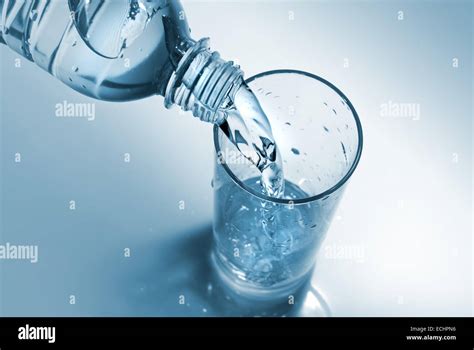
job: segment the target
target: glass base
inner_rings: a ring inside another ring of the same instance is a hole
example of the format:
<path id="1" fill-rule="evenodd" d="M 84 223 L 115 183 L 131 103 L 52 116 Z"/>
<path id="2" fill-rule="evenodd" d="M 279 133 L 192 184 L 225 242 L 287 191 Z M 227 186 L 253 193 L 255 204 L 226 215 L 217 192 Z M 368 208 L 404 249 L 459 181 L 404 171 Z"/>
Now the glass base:
<path id="1" fill-rule="evenodd" d="M 245 298 L 251 300 L 257 300 L 260 302 L 266 302 L 270 304 L 284 302 L 291 302 L 297 292 L 303 289 L 309 280 L 312 274 L 312 269 L 310 271 L 300 278 L 290 282 L 286 282 L 269 287 L 263 287 L 256 285 L 251 282 L 242 280 L 237 277 L 233 274 L 222 260 L 214 250 L 211 255 L 211 261 L 214 269 L 217 275 L 229 292 L 241 298 Z"/>

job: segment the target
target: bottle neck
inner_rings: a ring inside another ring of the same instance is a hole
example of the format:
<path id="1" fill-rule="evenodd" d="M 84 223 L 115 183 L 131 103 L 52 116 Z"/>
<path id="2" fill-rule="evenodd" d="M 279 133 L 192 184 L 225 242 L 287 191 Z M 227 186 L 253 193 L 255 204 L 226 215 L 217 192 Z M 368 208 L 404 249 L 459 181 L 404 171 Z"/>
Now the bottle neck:
<path id="1" fill-rule="evenodd" d="M 180 61 L 177 68 L 173 73 L 168 83 L 165 94 L 165 105 L 167 109 L 174 105 L 178 105 L 185 111 L 192 111 L 194 116 L 204 121 L 216 124 L 220 124 L 224 122 L 227 115 L 224 107 L 229 105 L 233 99 L 234 94 L 243 82 L 243 73 L 240 68 L 231 61 L 222 60 L 217 52 L 211 52 L 209 48 L 209 39 L 202 39 L 189 48 Z"/>

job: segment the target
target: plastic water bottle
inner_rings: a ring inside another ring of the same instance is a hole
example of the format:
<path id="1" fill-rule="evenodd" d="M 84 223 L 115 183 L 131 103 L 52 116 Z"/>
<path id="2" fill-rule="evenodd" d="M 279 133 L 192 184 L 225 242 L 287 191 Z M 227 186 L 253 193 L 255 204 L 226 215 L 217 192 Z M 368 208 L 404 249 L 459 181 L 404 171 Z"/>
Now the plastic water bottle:
<path id="1" fill-rule="evenodd" d="M 176 104 L 203 120 L 215 123 L 222 122 L 225 116 L 219 109 L 239 86 L 242 82 L 242 71 L 232 63 L 223 61 L 216 52 L 210 52 L 207 39 L 196 41 L 190 38 L 190 30 L 181 3 L 175 0 L 61 0 L 39 1 L 35 0 L 0 0 L 0 41 L 53 75 L 67 85 L 83 94 L 102 100 L 115 101 L 135 100 L 156 94 L 164 96 L 166 107 Z"/>
<path id="2" fill-rule="evenodd" d="M 156 94 L 164 96 L 166 108 L 177 105 L 204 121 L 220 125 L 242 154 L 259 168 L 262 173 L 262 183 L 265 191 L 270 195 L 280 195 L 283 190 L 283 176 L 281 164 L 268 120 L 254 95 L 243 81 L 243 72 L 233 62 L 224 61 L 217 52 L 210 52 L 208 39 L 194 40 L 190 37 L 190 31 L 183 8 L 178 0 L 0 0 L 0 41 L 80 93 L 97 99 L 111 101 L 125 101 L 143 98 Z"/>

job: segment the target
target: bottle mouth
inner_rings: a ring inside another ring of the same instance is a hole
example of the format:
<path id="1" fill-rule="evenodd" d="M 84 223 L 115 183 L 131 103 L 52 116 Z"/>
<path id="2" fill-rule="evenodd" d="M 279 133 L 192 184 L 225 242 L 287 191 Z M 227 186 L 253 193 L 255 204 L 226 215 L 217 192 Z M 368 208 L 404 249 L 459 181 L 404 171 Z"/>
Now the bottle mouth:
<path id="1" fill-rule="evenodd" d="M 191 111 L 194 116 L 204 121 L 219 125 L 226 119 L 227 115 L 223 107 L 226 103 L 227 99 L 231 98 L 236 89 L 243 81 L 243 73 L 240 68 L 231 61 L 226 61 L 220 58 L 219 53 L 210 51 L 209 46 L 209 39 L 205 38 L 200 40 L 188 50 L 180 61 L 167 86 L 165 94 L 165 107 L 168 108 L 175 104 L 180 106 L 185 111 Z"/>

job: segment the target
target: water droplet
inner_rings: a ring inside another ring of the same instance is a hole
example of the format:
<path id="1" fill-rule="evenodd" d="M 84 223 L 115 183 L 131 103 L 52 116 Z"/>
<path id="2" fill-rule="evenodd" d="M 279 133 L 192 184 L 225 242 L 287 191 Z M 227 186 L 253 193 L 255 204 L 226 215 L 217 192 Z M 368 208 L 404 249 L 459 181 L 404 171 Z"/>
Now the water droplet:
<path id="1" fill-rule="evenodd" d="M 73 81 L 71 77 L 68 77 L 68 79 L 71 83 Z"/>
<path id="2" fill-rule="evenodd" d="M 324 130 L 327 132 L 329 132 L 329 129 L 325 126 L 323 126 Z"/>
<path id="3" fill-rule="evenodd" d="M 327 102 L 323 102 L 324 105 L 327 106 L 328 106 Z"/>
<path id="4" fill-rule="evenodd" d="M 71 46 L 74 47 L 77 45 L 77 41 L 75 40 L 73 41 Z"/>
<path id="5" fill-rule="evenodd" d="M 333 112 L 336 116 L 337 114 L 337 113 L 335 109 L 332 109 Z"/>
<path id="6" fill-rule="evenodd" d="M 34 9 L 30 12 L 29 16 L 30 20 L 35 21 L 36 21 L 37 17 L 38 17 L 38 13 L 36 9 Z"/>
<path id="7" fill-rule="evenodd" d="M 211 182 L 211 188 L 214 188 L 214 179 L 212 179 Z"/>
<path id="8" fill-rule="evenodd" d="M 73 72 L 78 72 L 79 68 L 77 66 L 73 66 L 72 69 Z"/>
<path id="9" fill-rule="evenodd" d="M 299 150 L 295 148 L 291 148 L 292 153 L 296 155 L 299 155 L 300 153 L 300 151 Z"/>
<path id="10" fill-rule="evenodd" d="M 316 224 L 315 224 L 310 227 L 310 228 L 314 228 L 318 225 Z"/>
<path id="11" fill-rule="evenodd" d="M 348 164 L 348 161 L 346 151 L 345 146 L 342 141 L 341 144 L 345 160 L 346 164 Z"/>
<path id="12" fill-rule="evenodd" d="M 82 85 L 81 84 L 82 88 L 87 90 L 86 86 L 83 84 Z"/>
<path id="13" fill-rule="evenodd" d="M 291 123 L 290 122 L 286 122 L 285 125 L 291 126 Z"/>
<path id="14" fill-rule="evenodd" d="M 264 95 L 267 96 L 272 94 L 272 92 L 268 92 Z"/>

